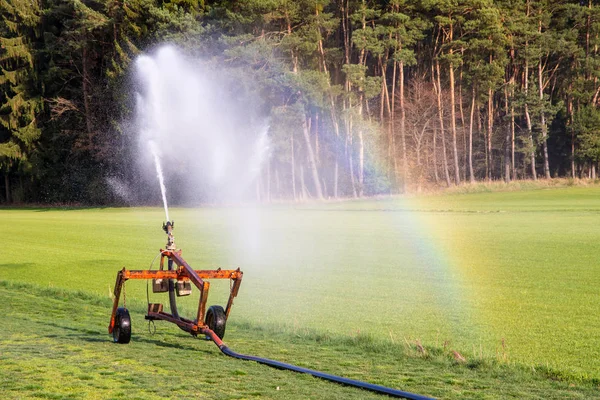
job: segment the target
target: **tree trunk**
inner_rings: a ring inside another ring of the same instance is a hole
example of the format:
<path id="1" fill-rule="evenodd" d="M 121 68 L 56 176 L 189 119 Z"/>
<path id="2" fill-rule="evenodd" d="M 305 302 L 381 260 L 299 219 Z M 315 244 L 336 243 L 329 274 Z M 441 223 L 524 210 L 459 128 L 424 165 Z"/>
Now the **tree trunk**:
<path id="1" fill-rule="evenodd" d="M 509 122 L 506 127 L 505 145 L 504 160 L 504 179 L 506 183 L 509 183 L 511 179 L 510 160 L 510 154 L 511 132 L 512 126 Z M 505 112 L 508 116 L 509 112 L 509 103 L 508 88 L 506 85 L 504 90 L 505 100 Z"/>
<path id="2" fill-rule="evenodd" d="M 572 92 L 572 85 L 570 82 L 569 86 L 569 90 L 567 96 L 567 121 L 568 127 L 571 127 L 573 122 L 573 102 L 571 94 Z M 573 179 L 576 177 L 575 158 L 575 143 L 574 130 L 570 128 L 571 134 L 571 154 L 570 158 L 571 170 L 571 176 Z"/>
<path id="3" fill-rule="evenodd" d="M 294 139 L 293 134 L 294 133 L 290 134 L 291 150 L 291 164 L 292 172 L 291 170 L 292 180 L 292 185 L 293 197 L 294 201 L 297 201 L 296 180 L 295 164 L 294 143 Z"/>
<path id="4" fill-rule="evenodd" d="M 546 123 L 545 114 L 542 109 L 540 113 L 540 118 L 542 138 L 543 151 L 544 163 L 544 172 L 546 180 L 551 178 L 550 174 L 548 153 L 547 138 L 547 127 Z M 540 100 L 543 104 L 543 76 L 542 63 L 541 58 L 538 65 L 538 76 L 539 92 Z"/>
<path id="5" fill-rule="evenodd" d="M 453 63 L 451 62 L 449 63 L 450 97 L 451 117 L 451 121 L 452 143 L 453 149 L 455 184 L 460 186 L 460 173 L 458 156 L 457 145 L 456 117 L 455 85 L 455 80 Z M 449 39 L 451 43 L 453 40 L 453 24 L 450 24 L 449 31 Z M 454 51 L 451 47 L 449 52 L 452 57 Z"/>
<path id="6" fill-rule="evenodd" d="M 342 29 L 344 44 L 344 58 L 345 64 L 350 64 L 351 41 L 350 38 L 350 19 L 349 6 L 350 0 L 341 0 L 342 6 L 341 5 L 342 18 Z"/>
<path id="7" fill-rule="evenodd" d="M 450 83 L 451 122 L 452 138 L 453 152 L 454 160 L 455 184 L 460 186 L 460 174 L 458 154 L 457 147 L 457 141 L 456 118 L 456 114 L 455 107 L 456 109 L 455 95 L 455 79 L 454 74 L 453 63 L 449 63 Z"/>
<path id="8" fill-rule="evenodd" d="M 359 129 L 358 133 L 359 145 L 359 181 L 359 185 L 358 196 L 363 198 L 364 194 L 364 147 L 363 130 Z"/>
<path id="9" fill-rule="evenodd" d="M 339 126 L 339 122 L 336 113 L 335 101 L 333 95 L 331 91 L 331 79 L 328 72 L 327 64 L 325 58 L 322 40 L 320 39 L 318 42 L 318 46 L 319 52 L 321 56 L 321 60 L 323 72 L 327 75 L 328 97 L 329 97 L 330 107 L 329 107 L 332 123 L 336 137 L 334 156 L 334 191 L 333 195 L 335 199 L 338 197 L 339 162 L 338 151 L 337 152 L 340 135 Z M 318 10 L 317 13 L 318 16 Z"/>
<path id="10" fill-rule="evenodd" d="M 307 149 L 310 166 L 314 183 L 316 196 L 319 200 L 323 199 L 322 191 L 316 162 L 315 157 L 310 139 L 306 117 L 303 120 L 303 132 Z"/>
<path id="11" fill-rule="evenodd" d="M 525 63 L 524 76 L 524 89 L 526 100 L 524 106 L 524 110 L 526 121 L 528 134 L 528 138 L 530 147 L 530 151 L 529 155 L 530 159 L 531 172 L 533 180 L 537 180 L 537 175 L 535 163 L 535 148 L 533 138 L 532 125 L 531 118 L 529 112 L 527 99 L 528 93 L 528 83 L 529 73 L 528 62 L 526 59 Z M 528 44 L 526 41 L 525 48 L 527 52 Z"/>
<path id="12" fill-rule="evenodd" d="M 391 182 L 397 182 L 397 176 L 392 176 L 391 169 L 392 163 L 395 156 L 394 133 L 395 135 L 395 100 L 397 69 L 397 65 L 396 61 L 393 62 L 392 85 L 392 91 L 391 95 L 392 99 L 391 104 L 391 110 L 388 127 L 388 136 L 387 163 L 387 175 L 390 179 Z"/>
<path id="13" fill-rule="evenodd" d="M 395 99 L 395 90 L 396 68 L 396 63 L 394 62 L 392 82 L 392 94 L 391 99 L 387 84 L 383 84 L 385 102 L 388 119 L 387 123 L 388 139 L 390 142 L 390 148 L 394 149 L 392 153 L 394 164 L 394 174 L 392 182 L 398 182 L 397 166 L 395 153 L 395 142 L 394 138 L 395 128 L 395 111 L 394 107 Z M 385 67 L 389 58 L 387 52 L 386 54 L 385 61 L 382 66 L 384 69 L 382 73 L 382 79 L 384 83 L 387 81 L 385 73 Z M 388 177 L 389 175 L 389 156 L 388 159 Z M 368 106 L 368 101 L 366 103 Z"/>
<path id="14" fill-rule="evenodd" d="M 364 142 L 363 131 L 362 127 L 359 127 L 358 131 L 359 151 L 358 155 L 359 159 L 358 172 L 358 197 L 363 197 L 364 193 Z M 362 93 L 359 97 L 359 110 L 358 114 L 362 119 L 363 109 L 363 96 Z"/>
<path id="15" fill-rule="evenodd" d="M 339 164 L 337 152 L 335 157 L 334 176 L 334 198 L 337 198 L 338 196 L 338 186 L 339 168 Z"/>
<path id="16" fill-rule="evenodd" d="M 422 175 L 421 154 L 421 148 L 420 143 L 418 143 L 416 149 L 415 148 L 417 160 L 417 192 L 421 192 L 422 186 Z"/>
<path id="17" fill-rule="evenodd" d="M 387 86 L 386 77 L 386 72 L 384 68 L 384 62 L 381 56 L 378 57 L 378 62 L 381 72 L 381 83 L 380 100 L 379 121 L 382 127 L 384 124 L 384 110 L 386 105 L 385 98 L 386 90 Z"/>
<path id="18" fill-rule="evenodd" d="M 354 197 L 357 197 L 355 177 L 354 174 L 352 136 L 352 116 L 348 115 L 351 110 L 352 105 L 350 99 L 345 99 L 343 102 L 343 115 L 345 115 L 345 128 L 346 132 L 345 145 L 345 153 L 349 165 L 351 185 Z M 342 30 L 344 45 L 344 58 L 345 64 L 350 64 L 352 42 L 351 44 L 350 31 L 350 0 L 341 0 L 342 24 Z M 346 93 L 349 94 L 351 90 L 351 85 L 346 76 L 345 87 L 344 85 Z"/>
<path id="19" fill-rule="evenodd" d="M 92 132 L 91 110 L 90 104 L 89 81 L 89 74 L 88 59 L 87 48 L 84 43 L 83 50 L 82 60 L 83 80 L 82 78 L 83 88 L 84 105 L 86 126 L 88 137 L 89 146 L 91 147 L 93 143 Z"/>
<path id="20" fill-rule="evenodd" d="M 440 68 L 439 61 L 436 61 L 437 83 L 437 99 L 439 122 L 441 135 L 443 163 L 444 173 L 447 186 L 451 186 L 451 180 L 450 180 L 448 164 L 447 159 L 445 139 L 444 124 L 443 111 L 441 97 L 441 91 Z"/>
<path id="21" fill-rule="evenodd" d="M 315 159 L 317 166 L 321 166 L 320 156 L 320 152 L 319 131 L 319 114 L 320 113 L 316 112 L 314 118 L 314 125 L 315 147 Z"/>
<path id="22" fill-rule="evenodd" d="M 300 171 L 301 191 L 301 196 L 302 200 L 303 200 L 307 199 L 308 195 L 305 183 L 304 174 L 304 167 L 302 163 L 300 166 Z"/>
<path id="23" fill-rule="evenodd" d="M 576 176 L 576 172 L 575 157 L 575 141 L 574 134 L 572 131 L 571 136 L 571 173 L 573 180 Z"/>
<path id="24" fill-rule="evenodd" d="M 516 171 L 515 150 L 515 123 L 514 100 L 514 80 L 513 85 L 511 91 L 511 103 L 510 107 L 511 121 L 511 155 L 512 175 L 512 179 L 515 180 L 517 179 Z"/>
<path id="25" fill-rule="evenodd" d="M 406 137 L 406 111 L 405 107 L 404 82 L 404 66 L 403 61 L 399 61 L 399 69 L 400 75 L 399 79 L 400 87 L 399 85 L 400 101 L 400 132 L 402 148 L 402 170 L 403 175 L 402 192 L 406 194 L 408 179 L 409 181 L 408 160 L 407 154 Z"/>
<path id="26" fill-rule="evenodd" d="M 492 153 L 492 146 L 493 124 L 493 92 L 490 87 L 488 90 L 488 108 L 487 131 L 487 152 L 486 173 L 486 179 L 489 181 L 493 180 L 492 179 L 493 160 Z"/>
<path id="27" fill-rule="evenodd" d="M 515 83 L 517 70 L 515 62 L 515 51 L 512 46 L 510 56 L 512 61 L 513 69 L 510 80 L 510 109 L 511 143 L 510 147 L 511 157 L 511 169 L 512 179 L 515 180 L 517 179 L 516 171 L 515 152 L 515 114 L 514 110 L 515 92 Z"/>
<path id="28" fill-rule="evenodd" d="M 352 123 L 352 115 L 349 115 L 351 108 L 351 104 L 349 99 L 348 102 L 348 107 L 346 107 L 346 103 L 344 101 L 344 114 L 346 115 L 345 126 L 346 132 L 345 151 L 347 158 L 350 174 L 351 185 L 352 189 L 353 197 L 358 197 L 356 188 L 356 184 L 354 171 L 353 152 L 353 146 Z M 348 93 L 351 90 L 347 89 Z M 349 86 L 349 83 L 346 84 Z"/>
<path id="29" fill-rule="evenodd" d="M 474 113 L 476 104 L 475 100 L 476 96 L 475 88 L 473 85 L 472 92 L 472 96 L 469 127 L 468 161 L 469 175 L 469 179 L 470 183 L 474 183 L 475 181 L 474 173 L 473 168 L 473 135 L 474 117 Z"/>
<path id="30" fill-rule="evenodd" d="M 440 180 L 437 168 L 438 168 L 437 145 L 437 129 L 435 128 L 433 129 L 432 146 L 432 151 L 434 179 L 436 184 L 438 184 Z M 432 61 L 431 66 L 431 82 L 434 88 L 437 97 L 437 89 L 436 80 L 435 65 Z M 429 167 L 429 157 L 427 157 L 427 163 Z M 438 112 L 439 110 L 439 103 L 438 105 Z"/>
<path id="31" fill-rule="evenodd" d="M 10 187 L 10 183 L 9 174 L 7 171 L 4 175 L 5 189 L 6 202 L 9 204 L 12 203 L 11 192 Z"/>
<path id="32" fill-rule="evenodd" d="M 359 149 L 358 182 L 359 180 L 358 189 L 358 196 L 363 198 L 364 190 L 364 148 L 363 129 L 361 123 L 358 130 Z M 364 100 L 362 79 L 361 77 L 359 85 L 358 114 L 359 118 L 363 119 L 363 104 Z M 362 48 L 360 51 L 358 64 L 366 66 L 366 49 Z M 366 16 L 364 12 L 362 14 L 362 30 L 366 29 Z M 363 7 L 365 7 L 366 0 L 362 0 Z M 367 114 L 370 114 L 368 108 L 368 103 L 367 106 Z"/>
<path id="33" fill-rule="evenodd" d="M 467 172 L 468 168 L 467 163 L 467 149 L 466 126 L 464 112 L 463 101 L 463 68 L 461 65 L 460 69 L 459 80 L 458 97 L 459 95 L 458 101 L 462 132 L 463 150 L 463 180 L 466 181 L 467 179 Z M 461 48 L 461 54 L 465 55 L 464 54 L 464 48 Z"/>
<path id="34" fill-rule="evenodd" d="M 438 168 L 437 151 L 437 129 L 434 129 L 433 132 L 432 148 L 433 158 L 433 165 L 434 179 L 436 183 L 436 185 L 440 181 L 437 168 Z"/>

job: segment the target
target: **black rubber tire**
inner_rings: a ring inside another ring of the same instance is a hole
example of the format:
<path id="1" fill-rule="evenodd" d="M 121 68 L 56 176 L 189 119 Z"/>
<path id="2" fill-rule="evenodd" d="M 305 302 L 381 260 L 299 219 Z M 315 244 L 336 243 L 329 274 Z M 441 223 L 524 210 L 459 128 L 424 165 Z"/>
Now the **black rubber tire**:
<path id="1" fill-rule="evenodd" d="M 115 317 L 115 324 L 113 330 L 113 340 L 115 343 L 126 344 L 130 342 L 131 336 L 131 319 L 128 310 L 125 308 L 121 307 L 117 309 Z"/>
<path id="2" fill-rule="evenodd" d="M 223 339 L 225 333 L 226 325 L 226 315 L 224 310 L 221 306 L 215 305 L 211 305 L 206 312 L 205 324 L 221 339 Z"/>

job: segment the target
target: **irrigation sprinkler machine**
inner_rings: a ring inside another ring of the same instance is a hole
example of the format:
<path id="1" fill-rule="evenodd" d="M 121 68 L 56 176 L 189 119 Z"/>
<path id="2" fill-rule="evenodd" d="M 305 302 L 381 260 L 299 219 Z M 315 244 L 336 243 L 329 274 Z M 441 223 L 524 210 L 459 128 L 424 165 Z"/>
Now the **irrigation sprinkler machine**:
<path id="1" fill-rule="evenodd" d="M 234 352 L 223 343 L 227 320 L 230 314 L 234 299 L 238 294 L 244 273 L 240 269 L 226 270 L 219 268 L 215 270 L 195 270 L 183 259 L 181 250 L 176 247 L 173 233 L 174 221 L 168 221 L 162 225 L 167 237 L 166 248 L 160 250 L 160 265 L 158 270 L 128 270 L 124 268 L 118 272 L 114 289 L 114 299 L 108 331 L 112 335 L 114 343 L 125 344 L 130 342 L 132 329 L 131 318 L 125 302 L 125 284 L 128 279 L 152 280 L 152 292 L 157 293 L 168 293 L 170 313 L 164 311 L 163 303 L 149 303 L 145 318 L 151 323 L 157 320 L 161 320 L 173 323 L 193 336 L 200 335 L 214 342 L 224 354 L 239 359 L 258 362 L 275 368 L 313 375 L 313 376 L 345 385 L 352 386 L 394 397 L 418 400 L 432 399 L 428 397 L 391 388 L 329 374 L 269 359 Z M 219 305 L 212 305 L 206 309 L 210 285 L 209 279 L 227 279 L 231 281 L 229 297 L 225 309 Z M 195 320 L 180 316 L 177 309 L 177 297 L 190 295 L 192 291 L 192 283 L 199 291 L 199 303 Z M 123 306 L 119 308 L 121 293 L 123 291 Z"/>
<path id="2" fill-rule="evenodd" d="M 126 281 L 130 279 L 152 280 L 152 292 L 157 293 L 168 293 L 171 314 L 164 311 L 163 304 L 157 303 L 148 303 L 146 319 L 150 321 L 163 320 L 174 323 L 183 330 L 195 336 L 204 335 L 214 341 L 217 345 L 222 346 L 221 340 L 225 334 L 226 322 L 233 304 L 233 299 L 237 296 L 243 275 L 239 268 L 235 270 L 194 270 L 182 257 L 182 251 L 176 247 L 173 233 L 174 222 L 169 221 L 163 224 L 163 229 L 167 235 L 167 241 L 166 248 L 160 250 L 160 266 L 158 270 L 128 270 L 124 268 L 118 272 L 114 290 L 114 302 L 108 332 L 112 333 L 114 342 L 128 344 L 131 338 L 131 318 L 126 307 L 119 307 L 120 295 Z M 210 285 L 208 279 L 229 279 L 232 283 L 228 302 L 224 310 L 222 306 L 212 305 L 206 311 L 206 306 Z M 178 314 L 176 298 L 180 296 L 189 296 L 192 291 L 192 283 L 200 291 L 198 310 L 194 320 L 182 317 Z"/>

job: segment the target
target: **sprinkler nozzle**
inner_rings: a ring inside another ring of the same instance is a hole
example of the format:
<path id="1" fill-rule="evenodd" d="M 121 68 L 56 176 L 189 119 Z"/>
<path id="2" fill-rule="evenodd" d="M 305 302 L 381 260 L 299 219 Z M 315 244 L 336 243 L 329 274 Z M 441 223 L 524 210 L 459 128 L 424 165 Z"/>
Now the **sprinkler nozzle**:
<path id="1" fill-rule="evenodd" d="M 174 228 L 174 221 L 167 221 L 165 224 L 164 222 L 162 228 L 168 235 Z"/>

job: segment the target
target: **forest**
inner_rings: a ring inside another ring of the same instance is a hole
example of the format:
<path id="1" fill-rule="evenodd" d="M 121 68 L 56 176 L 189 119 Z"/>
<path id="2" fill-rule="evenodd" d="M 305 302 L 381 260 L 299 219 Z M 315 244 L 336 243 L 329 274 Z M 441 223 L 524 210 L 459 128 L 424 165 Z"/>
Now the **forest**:
<path id="1" fill-rule="evenodd" d="M 478 181 L 538 180 L 560 177 L 595 179 L 600 158 L 600 5 L 594 1 L 538 0 L 257 0 L 229 1 L 175 0 L 0 0 L 0 202 L 4 204 L 118 204 L 122 201 L 109 185 L 110 177 L 136 182 L 129 122 L 133 113 L 130 68 L 137 55 L 165 42 L 175 45 L 192 57 L 229 75 L 234 83 L 222 88 L 233 93 L 254 93 L 260 100 L 256 112 L 268 119 L 271 154 L 263 165 L 255 189 L 261 201 L 340 198 L 419 192 L 428 188 L 469 184 Z"/>

